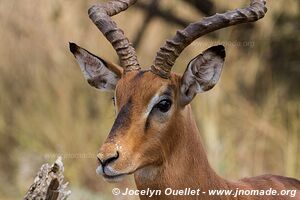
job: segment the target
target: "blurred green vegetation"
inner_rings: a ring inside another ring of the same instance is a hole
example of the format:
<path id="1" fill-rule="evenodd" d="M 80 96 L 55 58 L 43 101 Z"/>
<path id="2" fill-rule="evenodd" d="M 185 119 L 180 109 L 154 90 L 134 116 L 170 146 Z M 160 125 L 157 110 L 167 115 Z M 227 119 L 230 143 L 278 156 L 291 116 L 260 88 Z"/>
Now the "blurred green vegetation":
<path id="1" fill-rule="evenodd" d="M 99 92 L 90 87 L 85 81 L 73 57 L 68 50 L 68 41 L 73 41 L 103 57 L 117 62 L 114 50 L 90 21 L 87 15 L 87 8 L 94 2 L 90 1 L 53 0 L 49 1 L 18 0 L 2 0 L 0 6 L 0 175 L 0 199 L 20 199 L 29 187 L 41 163 L 53 161 L 57 155 L 65 155 L 65 173 L 73 192 L 70 199 L 109 199 L 113 197 L 110 192 L 112 187 L 134 187 L 132 177 L 118 184 L 108 184 L 95 174 L 96 163 L 95 156 L 111 126 L 115 116 L 111 100 L 112 94 Z M 207 37 L 199 39 L 186 49 L 176 63 L 175 71 L 182 73 L 190 59 L 213 44 L 223 43 L 227 50 L 227 59 L 220 82 L 212 91 L 200 95 L 193 101 L 194 113 L 207 150 L 209 159 L 216 171 L 225 178 L 232 179 L 269 173 L 278 174 L 300 178 L 300 29 L 300 3 L 296 0 L 268 0 L 269 11 L 264 19 L 254 24 L 234 27 L 218 31 L 215 38 Z M 138 53 L 142 66 L 149 67 L 156 51 L 165 39 L 175 33 L 177 27 L 156 19 L 149 25 L 143 38 Z M 128 11 L 114 18 L 132 40 L 141 24 L 145 13 L 133 7 Z M 190 20 L 196 20 L 202 18 L 195 9 L 177 0 L 162 0 L 160 4 L 180 16 Z M 216 9 L 220 11 L 243 6 L 247 1 L 215 1 Z"/>

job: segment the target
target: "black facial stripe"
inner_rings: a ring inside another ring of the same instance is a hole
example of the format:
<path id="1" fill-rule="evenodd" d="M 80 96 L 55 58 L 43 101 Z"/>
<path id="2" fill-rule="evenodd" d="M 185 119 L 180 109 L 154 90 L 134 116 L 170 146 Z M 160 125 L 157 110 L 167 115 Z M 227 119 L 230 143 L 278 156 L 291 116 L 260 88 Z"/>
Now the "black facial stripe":
<path id="1" fill-rule="evenodd" d="M 129 127 L 131 121 L 132 107 L 132 97 L 130 97 L 127 103 L 123 106 L 122 107 L 113 125 L 108 137 L 111 139 L 115 136 L 118 130 L 122 128 L 126 128 Z"/>

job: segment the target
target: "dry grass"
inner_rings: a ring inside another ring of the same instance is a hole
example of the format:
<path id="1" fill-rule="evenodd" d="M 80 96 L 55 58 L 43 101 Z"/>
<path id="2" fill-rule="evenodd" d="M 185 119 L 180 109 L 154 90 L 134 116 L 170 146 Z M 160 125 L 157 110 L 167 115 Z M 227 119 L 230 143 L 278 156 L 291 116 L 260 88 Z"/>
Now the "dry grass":
<path id="1" fill-rule="evenodd" d="M 67 47 L 68 40 L 72 40 L 106 58 L 116 61 L 116 56 L 111 47 L 89 20 L 86 11 L 91 1 L 52 0 L 46 1 L 23 0 L 21 3 L 17 1 L 3 0 L 0 5 L 0 88 L 0 199 L 16 199 L 22 196 L 32 181 L 33 174 L 41 163 L 48 159 L 54 160 L 53 154 L 62 154 L 69 157 L 65 161 L 66 175 L 76 195 L 70 199 L 90 199 L 111 197 L 110 190 L 114 185 L 107 184 L 95 175 L 95 154 L 106 136 L 114 119 L 113 106 L 108 93 L 99 93 L 86 84 L 81 73 Z M 239 41 L 240 33 L 239 28 L 230 28 L 218 32 L 218 41 L 227 42 L 227 60 L 220 83 L 210 92 L 198 96 L 193 103 L 196 118 L 211 162 L 218 173 L 227 178 L 235 179 L 239 177 L 258 175 L 264 173 L 280 174 L 300 178 L 300 115 L 299 90 L 297 95 L 289 93 L 289 86 L 276 80 L 271 73 L 270 58 L 273 33 L 280 31 L 276 25 L 276 19 L 284 10 L 284 5 L 290 5 L 289 15 L 299 15 L 299 3 L 293 0 L 285 1 L 269 0 L 269 13 L 265 19 L 257 23 L 254 31 L 250 35 L 245 32 L 248 42 L 252 42 L 252 46 L 241 46 L 229 42 Z M 155 19 L 148 29 L 146 37 L 142 40 L 143 45 L 138 53 L 143 66 L 149 66 L 157 49 L 165 38 L 173 33 L 177 28 Z M 134 37 L 137 27 L 141 24 L 143 13 L 132 8 L 130 11 L 115 18 L 128 34 L 130 38 Z M 207 37 L 197 41 L 186 50 L 176 64 L 175 70 L 182 73 L 189 60 L 214 42 Z M 198 17 L 194 11 L 183 13 L 187 18 L 194 19 Z M 216 3 L 220 10 L 228 8 L 229 2 Z M 117 186 L 122 187 L 134 184 L 131 178 Z M 236 1 L 230 8 L 240 5 L 240 1 Z M 176 10 L 180 17 L 180 9 L 172 8 Z M 291 25 L 295 32 L 300 30 Z M 177 6 L 175 2 L 168 6 Z"/>

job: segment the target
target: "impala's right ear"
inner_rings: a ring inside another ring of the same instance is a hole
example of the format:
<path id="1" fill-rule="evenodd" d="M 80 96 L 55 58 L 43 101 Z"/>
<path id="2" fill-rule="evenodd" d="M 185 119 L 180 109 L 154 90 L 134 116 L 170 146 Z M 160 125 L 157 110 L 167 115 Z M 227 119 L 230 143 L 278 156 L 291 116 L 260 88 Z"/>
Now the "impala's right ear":
<path id="1" fill-rule="evenodd" d="M 97 56 L 96 56 L 88 51 L 78 46 L 74 43 L 69 43 L 69 46 L 70 50 L 74 55 L 83 73 L 85 78 L 91 86 L 92 86 L 98 89 L 106 91 L 114 90 L 118 80 L 119 80 L 122 75 L 123 69 L 120 67 L 112 63 L 105 61 Z"/>

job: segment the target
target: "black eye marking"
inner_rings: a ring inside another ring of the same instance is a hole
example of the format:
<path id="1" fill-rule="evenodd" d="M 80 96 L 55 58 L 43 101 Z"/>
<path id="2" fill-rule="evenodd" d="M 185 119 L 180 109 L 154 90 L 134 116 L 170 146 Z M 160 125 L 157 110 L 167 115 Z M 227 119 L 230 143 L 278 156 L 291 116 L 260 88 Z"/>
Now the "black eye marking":
<path id="1" fill-rule="evenodd" d="M 115 136 L 118 130 L 122 128 L 128 128 L 131 122 L 132 104 L 132 97 L 130 97 L 127 103 L 123 106 L 122 107 L 113 125 L 108 137 L 111 139 Z"/>

